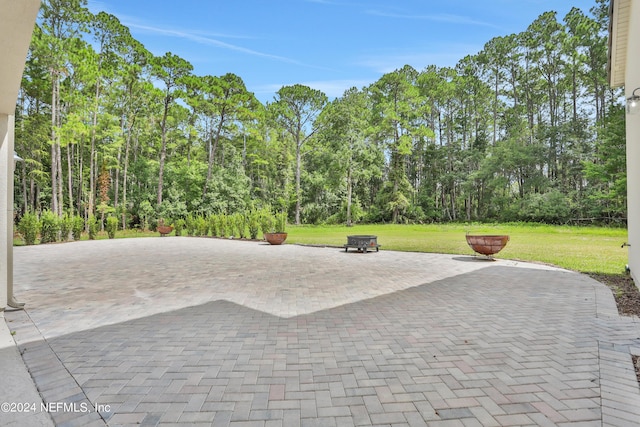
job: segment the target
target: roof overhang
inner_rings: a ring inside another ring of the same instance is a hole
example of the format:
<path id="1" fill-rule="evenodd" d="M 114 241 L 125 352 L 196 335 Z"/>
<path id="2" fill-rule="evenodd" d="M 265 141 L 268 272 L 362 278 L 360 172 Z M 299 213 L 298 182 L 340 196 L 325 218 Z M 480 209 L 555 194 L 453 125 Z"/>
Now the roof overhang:
<path id="1" fill-rule="evenodd" d="M 609 12 L 610 16 L 609 31 L 609 46 L 608 71 L 609 83 L 611 87 L 619 87 L 625 85 L 625 80 L 627 56 L 628 40 L 630 18 L 631 14 L 632 0 L 611 0 Z"/>
<path id="2" fill-rule="evenodd" d="M 14 115 L 16 103 L 28 51 L 31 40 L 35 22 L 40 6 L 40 0 L 0 0 L 0 114 Z"/>

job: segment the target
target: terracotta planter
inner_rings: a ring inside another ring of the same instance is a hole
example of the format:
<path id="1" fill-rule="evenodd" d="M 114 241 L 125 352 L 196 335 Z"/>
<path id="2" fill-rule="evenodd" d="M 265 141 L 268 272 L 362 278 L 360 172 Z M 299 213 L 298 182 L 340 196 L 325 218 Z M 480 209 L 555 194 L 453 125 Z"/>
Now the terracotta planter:
<path id="1" fill-rule="evenodd" d="M 158 225 L 157 227 L 157 231 L 161 234 L 161 237 L 163 237 L 168 234 L 169 234 L 173 231 L 173 227 L 171 226 Z"/>
<path id="2" fill-rule="evenodd" d="M 509 240 L 509 235 L 471 235 L 467 234 L 466 239 L 468 244 L 474 252 L 490 257 L 499 252 L 504 248 Z"/>
<path id="3" fill-rule="evenodd" d="M 285 241 L 287 237 L 287 233 L 264 233 L 264 237 L 266 241 L 272 245 L 280 245 Z"/>

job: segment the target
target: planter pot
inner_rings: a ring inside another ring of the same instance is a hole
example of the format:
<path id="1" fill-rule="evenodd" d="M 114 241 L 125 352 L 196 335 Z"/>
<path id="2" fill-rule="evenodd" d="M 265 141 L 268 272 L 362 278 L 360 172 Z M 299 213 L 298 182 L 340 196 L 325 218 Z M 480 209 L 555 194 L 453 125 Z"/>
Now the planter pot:
<path id="1" fill-rule="evenodd" d="M 161 225 L 163 226 L 158 225 L 160 226 L 157 226 L 157 230 L 161 235 L 161 237 L 163 237 L 168 234 L 169 234 L 173 231 L 173 227 L 171 226 L 167 226 Z"/>
<path id="2" fill-rule="evenodd" d="M 474 252 L 490 257 L 499 252 L 504 248 L 509 240 L 509 235 L 468 235 L 467 233 L 466 238 L 468 244 Z"/>
<path id="3" fill-rule="evenodd" d="M 287 237 L 287 233 L 264 233 L 264 237 L 267 242 L 272 245 L 280 245 L 285 241 Z"/>

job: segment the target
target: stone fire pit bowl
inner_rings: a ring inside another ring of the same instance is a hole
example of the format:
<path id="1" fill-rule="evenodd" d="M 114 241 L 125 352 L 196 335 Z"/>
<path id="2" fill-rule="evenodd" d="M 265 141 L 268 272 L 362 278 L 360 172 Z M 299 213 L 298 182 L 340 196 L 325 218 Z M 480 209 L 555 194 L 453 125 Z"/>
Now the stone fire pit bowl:
<path id="1" fill-rule="evenodd" d="M 485 256 L 490 259 L 504 248 L 509 240 L 509 235 L 473 235 L 467 234 L 466 239 L 468 244 L 474 252 Z"/>

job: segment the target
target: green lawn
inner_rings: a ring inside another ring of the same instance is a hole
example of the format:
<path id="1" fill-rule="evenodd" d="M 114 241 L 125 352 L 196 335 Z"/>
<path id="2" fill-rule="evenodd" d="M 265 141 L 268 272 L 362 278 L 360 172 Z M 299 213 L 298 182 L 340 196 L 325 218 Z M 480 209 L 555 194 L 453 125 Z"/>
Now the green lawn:
<path id="1" fill-rule="evenodd" d="M 468 246 L 465 239 L 465 234 L 507 234 L 511 237 L 509 243 L 496 257 L 501 258 L 545 263 L 587 273 L 595 272 L 599 273 L 618 274 L 623 273 L 627 260 L 627 249 L 620 246 L 627 241 L 627 230 L 619 228 L 558 226 L 521 224 L 440 224 L 438 225 L 359 225 L 354 227 L 334 226 L 288 226 L 288 243 L 321 244 L 340 246 L 346 243 L 346 236 L 356 234 L 370 234 L 378 236 L 378 242 L 383 250 L 409 251 L 472 255 L 473 251 Z"/>

